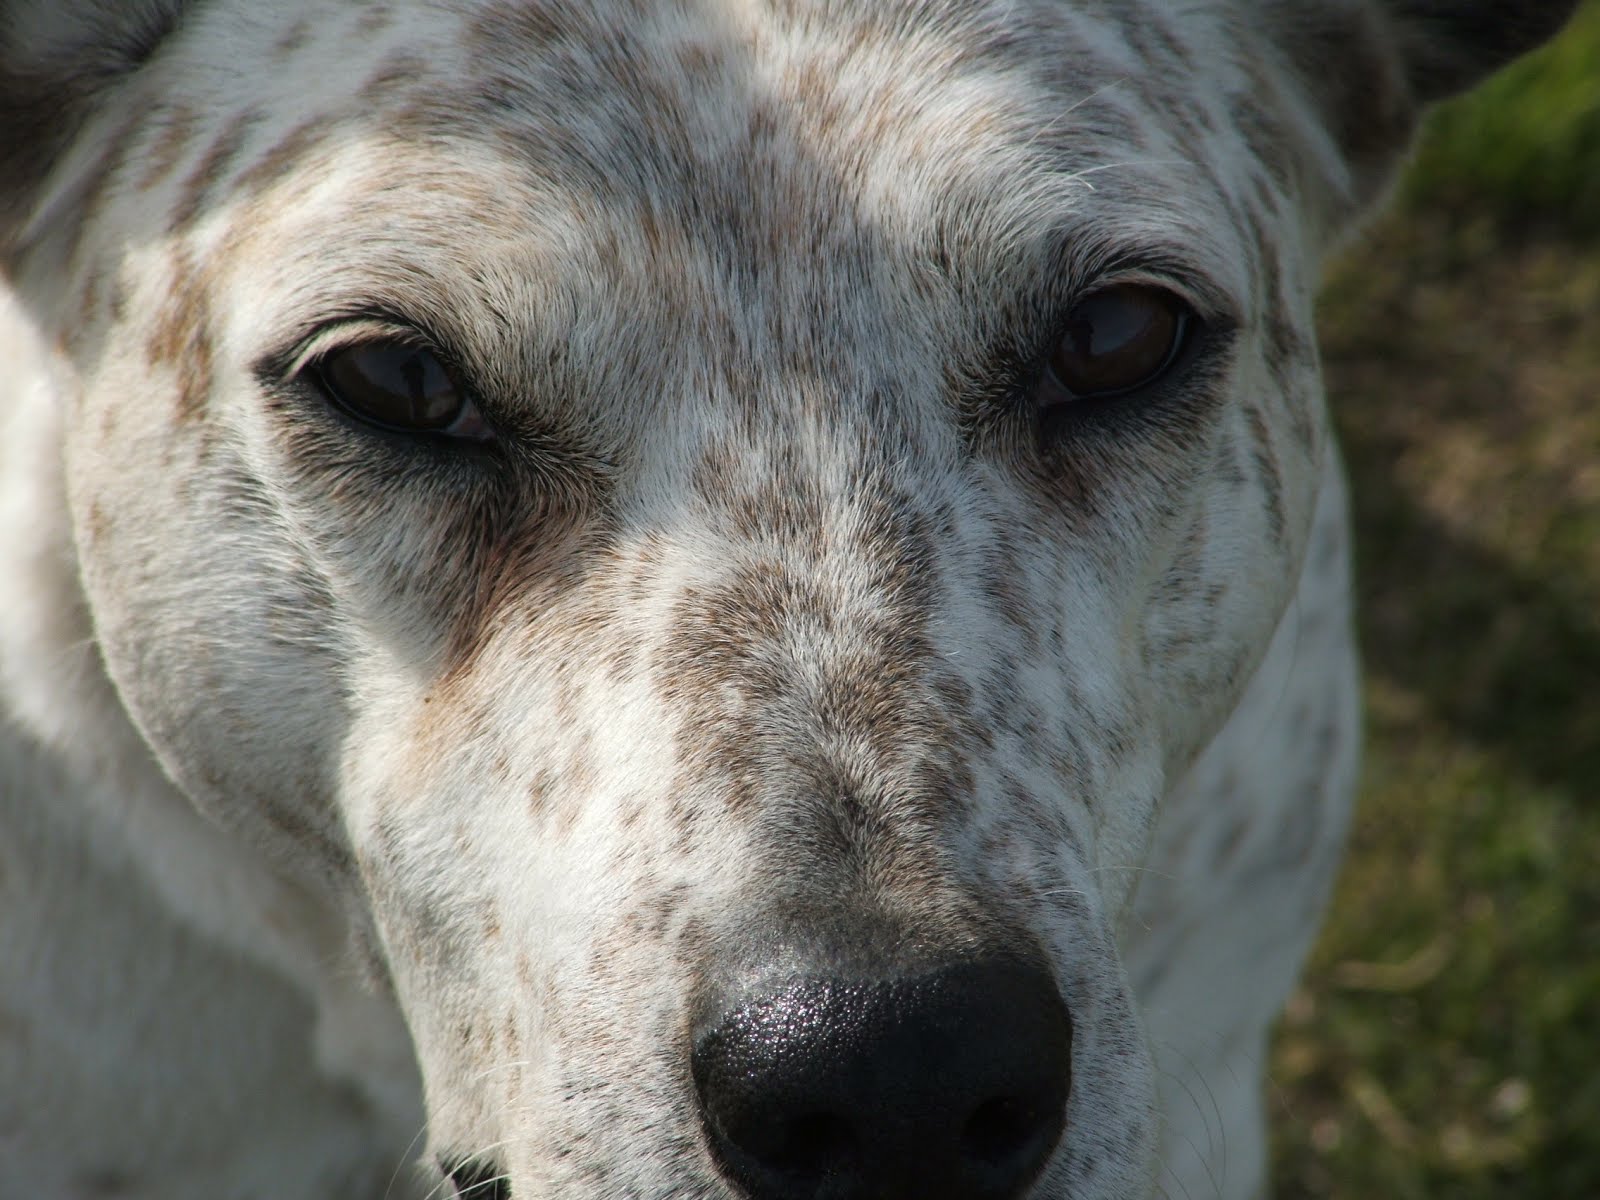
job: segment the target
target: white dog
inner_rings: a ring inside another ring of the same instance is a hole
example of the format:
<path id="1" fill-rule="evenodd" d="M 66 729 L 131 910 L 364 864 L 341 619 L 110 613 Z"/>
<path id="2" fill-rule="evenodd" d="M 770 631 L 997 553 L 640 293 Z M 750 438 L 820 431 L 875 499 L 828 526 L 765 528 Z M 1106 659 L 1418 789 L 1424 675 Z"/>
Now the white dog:
<path id="1" fill-rule="evenodd" d="M 7 1200 L 343 1200 L 409 1193 L 574 1200 L 1074 1200 L 1263 1193 L 1262 1046 L 1315 929 L 1339 857 L 1357 748 L 1343 494 L 1320 391 L 1310 312 L 1319 258 L 1383 188 L 1424 106 L 1540 41 L 1564 20 L 1566 0 L 0 0 L 0 373 L 5 419 L 0 517 L 0 1195 Z"/>

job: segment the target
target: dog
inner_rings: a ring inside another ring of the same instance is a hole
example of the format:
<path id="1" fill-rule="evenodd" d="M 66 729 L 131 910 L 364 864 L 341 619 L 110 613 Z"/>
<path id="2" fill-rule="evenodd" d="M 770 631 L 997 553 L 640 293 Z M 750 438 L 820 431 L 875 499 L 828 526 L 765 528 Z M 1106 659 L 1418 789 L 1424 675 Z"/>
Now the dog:
<path id="1" fill-rule="evenodd" d="M 1316 930 L 1341 853 L 1359 747 L 1343 482 L 1323 403 L 1311 314 L 1318 264 L 1381 198 L 1423 110 L 1555 33 L 1569 0 L 570 0 L 127 0 L 0 0 L 0 341 L 5 357 L 0 597 L 0 1197 L 245 1200 L 452 1195 L 473 1200 L 1104 1200 L 1265 1195 L 1264 1042 Z"/>

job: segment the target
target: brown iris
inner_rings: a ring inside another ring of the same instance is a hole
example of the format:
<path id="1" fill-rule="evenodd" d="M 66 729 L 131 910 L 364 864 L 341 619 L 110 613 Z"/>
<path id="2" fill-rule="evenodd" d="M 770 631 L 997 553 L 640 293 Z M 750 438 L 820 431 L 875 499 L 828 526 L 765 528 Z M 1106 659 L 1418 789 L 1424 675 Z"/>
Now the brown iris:
<path id="1" fill-rule="evenodd" d="M 1113 396 L 1135 391 L 1157 380 L 1171 365 L 1183 343 L 1191 312 L 1183 300 L 1164 288 L 1149 285 L 1119 284 L 1096 291 L 1078 303 L 1070 312 L 1062 336 L 1049 361 L 1047 382 L 1068 393 L 1063 399 Z"/>
<path id="2" fill-rule="evenodd" d="M 487 432 L 473 404 L 432 351 L 401 339 L 361 343 L 337 350 L 321 360 L 316 371 L 331 400 L 352 415 L 375 425 L 406 432 L 436 433 L 475 438 L 485 437 Z"/>

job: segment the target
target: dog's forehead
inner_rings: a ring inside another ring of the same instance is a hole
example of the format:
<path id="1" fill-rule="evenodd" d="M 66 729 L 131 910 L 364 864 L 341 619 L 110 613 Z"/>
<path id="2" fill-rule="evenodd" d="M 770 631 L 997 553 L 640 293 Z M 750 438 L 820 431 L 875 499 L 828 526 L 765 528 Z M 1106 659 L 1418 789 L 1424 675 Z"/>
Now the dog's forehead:
<path id="1" fill-rule="evenodd" d="M 646 336 L 662 356 L 714 335 L 744 353 L 848 356 L 853 344 L 914 349 L 969 343 L 1046 293 L 1059 301 L 1064 274 L 1083 285 L 1107 264 L 1158 262 L 1205 285 L 1228 308 L 1246 303 L 1251 229 L 1237 134 L 1206 88 L 1176 104 L 1172 74 L 1199 70 L 1161 17 L 1145 28 L 1119 10 L 1090 15 L 1071 5 L 909 4 L 760 5 L 729 3 L 636 6 L 510 4 L 450 7 L 370 32 L 344 116 L 309 129 L 268 109 L 264 164 L 240 173 L 252 190 L 283 183 L 270 205 L 256 205 L 256 248 L 291 269 L 249 272 L 270 287 L 286 329 L 373 298 L 460 325 L 467 341 L 508 325 L 523 342 L 547 339 L 552 355 L 588 338 L 584 358 L 602 362 L 607 347 Z M 418 56 L 419 34 L 440 52 Z M 296 44 L 285 55 L 329 52 Z"/>

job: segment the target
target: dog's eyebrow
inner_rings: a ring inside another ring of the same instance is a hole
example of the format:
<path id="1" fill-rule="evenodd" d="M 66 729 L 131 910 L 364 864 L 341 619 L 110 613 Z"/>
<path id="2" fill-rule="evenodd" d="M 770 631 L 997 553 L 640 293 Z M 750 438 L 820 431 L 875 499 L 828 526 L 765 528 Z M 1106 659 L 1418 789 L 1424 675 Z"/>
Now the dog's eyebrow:
<path id="1" fill-rule="evenodd" d="M 1151 237 L 1123 238 L 1103 228 L 1068 227 L 1048 234 L 1041 256 L 1043 277 L 1038 284 L 1040 299 L 1065 309 L 1085 295 L 1112 282 L 1150 282 L 1165 285 L 1182 294 L 1202 318 L 1223 323 L 1238 323 L 1242 305 L 1227 282 L 1220 258 L 1197 240 L 1160 239 Z"/>
<path id="2" fill-rule="evenodd" d="M 433 348 L 442 341 L 414 322 L 379 311 L 353 310 L 315 322 L 279 340 L 256 360 L 256 373 L 263 376 L 285 377 L 295 374 L 309 362 L 335 349 L 366 340 L 399 338 Z"/>
<path id="3" fill-rule="evenodd" d="M 453 323 L 436 319 L 426 293 L 421 293 L 415 306 L 384 299 L 387 289 L 375 288 L 369 296 L 306 305 L 270 333 L 265 349 L 257 353 L 254 361 L 257 374 L 267 373 L 290 374 L 318 349 L 324 349 L 331 343 L 358 340 L 362 332 L 373 336 L 382 333 L 413 340 L 434 349 L 453 352 L 466 349 L 465 339 L 452 335 Z"/>
<path id="4" fill-rule="evenodd" d="M 1202 318 L 1222 324 L 1241 324 L 1250 288 L 1246 246 L 1232 243 L 1232 225 L 1220 230 L 1170 202 L 1086 194 L 1071 204 L 1048 200 L 1031 213 L 1012 214 L 998 230 L 990 224 L 982 201 L 956 199 L 937 219 L 919 260 L 955 289 L 968 311 L 988 311 L 1009 322 L 1043 310 L 1065 311 L 1089 292 L 1112 281 L 1143 281 L 1163 284 L 1182 294 Z"/>
<path id="5" fill-rule="evenodd" d="M 1149 283 L 1171 290 L 1186 301 L 1203 324 L 1219 334 L 1243 326 L 1247 309 L 1213 256 L 1200 246 L 1171 239 L 1114 240 L 1107 232 L 1080 224 L 1055 227 L 1040 236 L 1024 259 L 1027 267 L 1003 280 L 984 279 L 966 271 L 952 272 L 954 284 L 966 294 L 969 307 L 988 313 L 986 324 L 978 333 L 976 356 L 965 362 L 965 372 L 977 379 L 1013 372 L 1019 362 L 1033 362 L 1042 347 L 1052 343 L 1068 313 L 1089 294 L 1114 283 Z"/>

